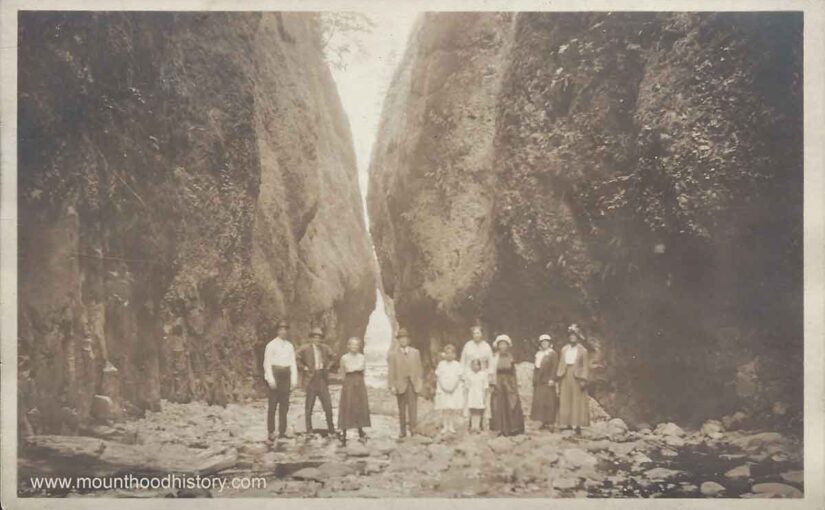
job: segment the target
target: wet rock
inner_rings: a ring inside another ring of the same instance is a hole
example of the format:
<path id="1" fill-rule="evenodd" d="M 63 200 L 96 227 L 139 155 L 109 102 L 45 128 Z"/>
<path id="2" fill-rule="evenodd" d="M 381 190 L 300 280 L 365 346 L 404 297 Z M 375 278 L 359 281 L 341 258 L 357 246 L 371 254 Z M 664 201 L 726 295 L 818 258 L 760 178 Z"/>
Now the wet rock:
<path id="1" fill-rule="evenodd" d="M 232 468 L 238 463 L 238 450 L 231 448 L 227 450 L 219 453 L 206 452 L 198 455 L 197 459 L 200 461 L 196 465 L 195 471 L 202 475 L 214 474 L 223 470 Z"/>
<path id="2" fill-rule="evenodd" d="M 598 461 L 597 458 L 583 450 L 578 448 L 571 448 L 563 451 L 562 456 L 567 464 L 576 467 L 591 467 L 596 465 Z"/>
<path id="3" fill-rule="evenodd" d="M 681 471 L 677 470 L 670 469 L 658 467 L 659 468 L 654 468 L 644 472 L 644 474 L 648 479 L 655 480 L 665 480 L 673 477 L 681 473 Z"/>
<path id="4" fill-rule="evenodd" d="M 712 497 L 718 495 L 726 490 L 725 487 L 718 483 L 713 481 L 707 481 L 702 483 L 700 487 L 700 491 L 702 495 Z"/>
<path id="5" fill-rule="evenodd" d="M 488 442 L 488 445 L 491 450 L 496 453 L 503 453 L 511 451 L 513 449 L 514 445 L 513 441 L 508 437 L 498 437 Z"/>
<path id="6" fill-rule="evenodd" d="M 752 492 L 759 495 L 765 495 L 762 497 L 779 498 L 799 498 L 803 497 L 802 491 L 792 486 L 781 483 L 757 483 L 750 488 Z"/>
<path id="7" fill-rule="evenodd" d="M 717 435 L 723 432 L 724 428 L 721 422 L 717 420 L 708 420 L 704 422 L 701 428 L 701 433 L 707 436 Z"/>
<path id="8" fill-rule="evenodd" d="M 722 423 L 725 429 L 730 431 L 739 429 L 744 426 L 747 422 L 749 418 L 747 414 L 741 411 L 737 411 L 731 415 L 726 416 L 722 418 Z"/>
<path id="9" fill-rule="evenodd" d="M 684 446 L 686 442 L 682 437 L 674 436 L 665 436 L 664 442 L 669 446 L 676 447 L 678 448 Z"/>
<path id="10" fill-rule="evenodd" d="M 655 430 L 654 433 L 662 436 L 681 437 L 685 435 L 685 433 L 683 429 L 677 425 L 671 422 L 663 423 L 658 425 Z"/>
<path id="11" fill-rule="evenodd" d="M 791 483 L 800 484 L 800 485 L 804 483 L 804 471 L 800 470 L 794 471 L 789 471 L 781 473 L 781 478 L 786 481 Z"/>
<path id="12" fill-rule="evenodd" d="M 556 489 L 562 490 L 566 490 L 571 489 L 578 487 L 581 481 L 579 478 L 571 477 L 560 477 L 552 480 L 552 487 Z"/>
<path id="13" fill-rule="evenodd" d="M 744 450 L 752 451 L 757 450 L 768 449 L 772 447 L 776 447 L 781 448 L 787 446 L 787 441 L 785 437 L 776 432 L 761 432 L 740 437 L 730 441 Z"/>
<path id="14" fill-rule="evenodd" d="M 359 442 L 351 442 L 346 446 L 345 451 L 346 455 L 350 457 L 367 457 L 371 455 L 370 449 L 365 445 Z"/>
<path id="15" fill-rule="evenodd" d="M 744 464 L 728 470 L 725 474 L 725 477 L 732 479 L 741 479 L 750 478 L 751 474 L 750 464 Z"/>
<path id="16" fill-rule="evenodd" d="M 660 454 L 665 457 L 674 457 L 678 456 L 678 452 L 672 449 L 667 448 L 663 448 L 660 450 Z"/>
<path id="17" fill-rule="evenodd" d="M 299 480 L 305 480 L 322 481 L 328 477 L 320 472 L 319 468 L 307 467 L 294 472 L 291 475 L 292 478 Z"/>
<path id="18" fill-rule="evenodd" d="M 620 418 L 614 418 L 608 421 L 608 426 L 611 432 L 611 433 L 618 434 L 626 433 L 629 430 L 627 424 Z"/>

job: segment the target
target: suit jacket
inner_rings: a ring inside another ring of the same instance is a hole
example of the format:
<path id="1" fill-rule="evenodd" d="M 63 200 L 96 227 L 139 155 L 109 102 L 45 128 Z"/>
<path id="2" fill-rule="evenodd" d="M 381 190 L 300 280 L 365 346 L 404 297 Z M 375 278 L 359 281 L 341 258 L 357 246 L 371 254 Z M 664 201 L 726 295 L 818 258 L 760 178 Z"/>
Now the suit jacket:
<path id="1" fill-rule="evenodd" d="M 421 393 L 423 386 L 423 372 L 420 354 L 418 350 L 410 346 L 406 355 L 402 351 L 400 347 L 395 348 L 390 351 L 388 355 L 388 381 L 390 388 L 394 388 L 396 393 L 399 394 L 406 392 L 410 379 L 416 393 Z"/>
<path id="2" fill-rule="evenodd" d="M 578 348 L 578 352 L 573 366 L 573 374 L 576 379 L 587 381 L 589 378 L 589 354 L 586 348 L 582 344 L 577 344 Z M 568 366 L 565 362 L 565 356 L 570 347 L 569 343 L 563 347 L 558 358 L 558 362 L 557 377 L 560 379 L 564 377 L 567 372 Z"/>
<path id="3" fill-rule="evenodd" d="M 296 361 L 299 369 L 304 376 L 306 382 L 315 374 L 315 357 L 314 350 L 310 342 L 301 346 L 296 353 Z M 322 372 L 324 379 L 327 379 L 329 372 L 335 370 L 338 364 L 338 360 L 329 346 L 321 343 L 317 345 L 321 358 L 322 366 L 324 371 Z"/>
<path id="4" fill-rule="evenodd" d="M 555 380 L 558 367 L 559 358 L 554 349 L 544 356 L 539 367 L 534 369 L 534 386 L 543 385 L 547 385 L 551 380 Z"/>

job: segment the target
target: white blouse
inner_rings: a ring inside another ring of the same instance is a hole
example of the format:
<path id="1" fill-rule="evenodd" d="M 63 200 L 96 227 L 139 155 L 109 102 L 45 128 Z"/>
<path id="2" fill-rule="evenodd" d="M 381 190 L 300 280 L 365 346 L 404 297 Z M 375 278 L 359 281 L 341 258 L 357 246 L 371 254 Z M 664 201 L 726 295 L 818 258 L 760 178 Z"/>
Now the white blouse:
<path id="1" fill-rule="evenodd" d="M 571 365 L 575 364 L 577 358 L 578 350 L 578 345 L 568 345 L 565 351 L 565 362 L 567 365 Z"/>
<path id="2" fill-rule="evenodd" d="M 341 357 L 341 370 L 345 373 L 365 370 L 365 356 L 360 353 L 354 353 L 348 352 Z"/>

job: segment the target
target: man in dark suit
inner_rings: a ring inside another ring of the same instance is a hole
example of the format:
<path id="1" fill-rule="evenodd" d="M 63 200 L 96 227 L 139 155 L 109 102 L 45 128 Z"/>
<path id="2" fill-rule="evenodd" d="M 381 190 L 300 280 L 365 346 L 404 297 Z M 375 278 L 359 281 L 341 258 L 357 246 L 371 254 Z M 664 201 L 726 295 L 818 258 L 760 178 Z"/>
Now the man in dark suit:
<path id="1" fill-rule="evenodd" d="M 297 364 L 305 384 L 306 391 L 305 416 L 307 435 L 313 435 L 312 420 L 312 413 L 316 398 L 320 400 L 325 414 L 329 434 L 334 436 L 334 427 L 332 415 L 332 408 L 328 384 L 329 371 L 334 370 L 337 365 L 337 360 L 331 348 L 321 342 L 323 335 L 323 329 L 316 327 L 311 330 L 308 343 L 301 347 L 296 354 Z"/>
<path id="2" fill-rule="evenodd" d="M 396 336 L 398 341 L 397 347 L 391 350 L 388 356 L 388 380 L 390 390 L 396 395 L 399 409 L 400 431 L 400 438 L 406 437 L 409 425 L 410 435 L 414 434 L 417 420 L 417 396 L 421 392 L 423 384 L 422 365 L 419 351 L 410 345 L 410 338 L 406 329 L 400 328 Z"/>

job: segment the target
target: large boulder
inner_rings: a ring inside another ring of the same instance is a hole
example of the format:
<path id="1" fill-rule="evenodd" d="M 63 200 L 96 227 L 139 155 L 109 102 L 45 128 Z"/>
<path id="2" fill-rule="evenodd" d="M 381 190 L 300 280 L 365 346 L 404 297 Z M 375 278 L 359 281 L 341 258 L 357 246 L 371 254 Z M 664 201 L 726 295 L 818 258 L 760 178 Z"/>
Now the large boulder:
<path id="1" fill-rule="evenodd" d="M 376 297 L 373 258 L 365 224 L 349 127 L 324 57 L 318 16 L 307 13 L 149 13 L 32 12 L 21 14 L 19 28 L 19 247 L 20 399 L 23 410 L 40 409 L 42 431 L 64 430 L 63 406 L 76 410 L 79 421 L 87 420 L 95 393 L 115 398 L 125 409 L 158 409 L 161 398 L 177 401 L 203 400 L 216 405 L 263 393 L 260 363 L 264 343 L 273 337 L 273 321 L 291 318 L 293 341 L 304 337 L 311 321 L 325 325 L 329 342 L 335 346 L 351 335 L 362 336 Z"/>
<path id="2" fill-rule="evenodd" d="M 587 347 L 593 352 L 591 392 L 609 413 L 633 425 L 641 421 L 689 420 L 695 423 L 742 408 L 762 409 L 753 416 L 773 416 L 768 407 L 777 400 L 787 401 L 791 417 L 802 409 L 802 160 L 801 15 L 794 13 L 426 13 L 416 25 L 387 97 L 370 167 L 369 215 L 384 288 L 393 301 L 395 312 L 431 363 L 442 345 L 466 338 L 469 326 L 481 322 L 490 334 L 506 331 L 513 339 L 517 358 L 530 361 L 540 332 L 563 340 L 569 322 L 578 322 L 588 334 Z"/>

